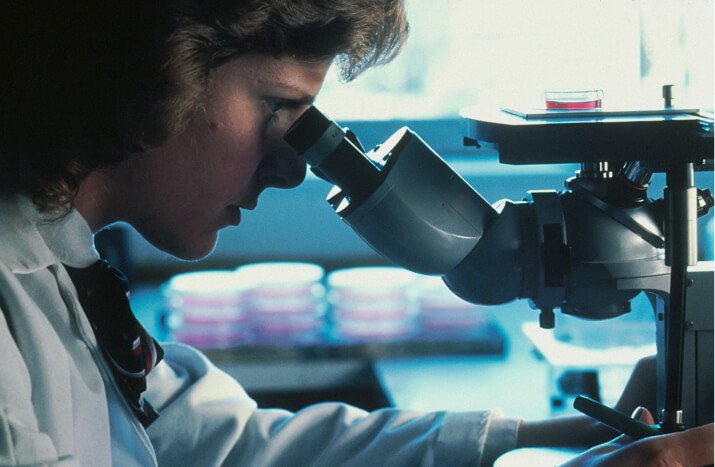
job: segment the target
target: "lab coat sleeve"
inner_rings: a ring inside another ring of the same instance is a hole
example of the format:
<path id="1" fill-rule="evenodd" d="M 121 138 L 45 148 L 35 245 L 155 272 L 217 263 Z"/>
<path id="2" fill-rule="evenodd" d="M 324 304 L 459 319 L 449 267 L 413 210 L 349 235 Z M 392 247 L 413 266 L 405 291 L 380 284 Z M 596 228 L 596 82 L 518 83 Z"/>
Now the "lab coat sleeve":
<path id="1" fill-rule="evenodd" d="M 7 466 L 32 465 L 73 466 L 78 465 L 75 458 L 68 456 L 59 457 L 50 436 L 40 430 L 32 401 L 32 388 L 28 371 L 24 360 L 8 327 L 4 314 L 0 311 L 0 376 L 0 436 L 0 465 Z"/>
<path id="2" fill-rule="evenodd" d="M 149 378 L 147 397 L 159 411 L 161 417 L 147 429 L 160 465 L 181 465 L 344 466 L 387 465 L 402 466 L 425 465 L 477 465 L 490 462 L 500 453 L 514 447 L 517 422 L 487 411 L 463 413 L 443 412 L 422 413 L 393 409 L 385 409 L 369 412 L 341 403 L 324 403 L 311 406 L 295 413 L 279 409 L 258 409 L 255 403 L 235 380 L 215 367 L 197 351 L 179 344 L 165 345 L 165 362 L 159 365 Z"/>

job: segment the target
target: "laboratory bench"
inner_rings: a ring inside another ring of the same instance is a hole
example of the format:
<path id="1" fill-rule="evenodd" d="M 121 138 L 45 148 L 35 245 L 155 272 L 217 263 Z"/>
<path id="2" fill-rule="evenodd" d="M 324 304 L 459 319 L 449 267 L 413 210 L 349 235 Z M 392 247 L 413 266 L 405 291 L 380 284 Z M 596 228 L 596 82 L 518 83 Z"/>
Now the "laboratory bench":
<path id="1" fill-rule="evenodd" d="M 278 407 L 294 410 L 316 402 L 339 400 L 370 410 L 390 406 L 414 410 L 439 410 L 466 411 L 499 408 L 505 415 L 530 419 L 541 418 L 574 411 L 568 405 L 554 404 L 554 368 L 523 331 L 538 320 L 538 313 L 530 308 L 526 301 L 517 301 L 488 308 L 490 323 L 483 331 L 468 338 L 363 342 L 343 342 L 327 340 L 321 344 L 299 345 L 250 345 L 224 349 L 202 349 L 215 364 L 237 379 L 262 407 Z M 163 302 L 157 287 L 137 287 L 131 294 L 132 305 L 140 321 L 160 340 L 167 337 L 161 324 Z M 631 368 L 622 368 L 615 383 L 619 392 Z"/>

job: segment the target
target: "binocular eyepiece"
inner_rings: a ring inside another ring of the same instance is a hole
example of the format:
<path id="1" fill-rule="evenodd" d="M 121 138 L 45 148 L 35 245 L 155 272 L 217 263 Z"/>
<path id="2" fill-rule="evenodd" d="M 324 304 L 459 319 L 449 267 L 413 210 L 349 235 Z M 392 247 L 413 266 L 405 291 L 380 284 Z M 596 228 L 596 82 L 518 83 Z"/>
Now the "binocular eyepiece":
<path id="1" fill-rule="evenodd" d="M 367 156 L 357 140 L 349 130 L 341 128 L 337 123 L 327 117 L 315 107 L 311 106 L 293 123 L 284 136 L 285 141 L 305 159 L 317 176 L 339 187 L 352 204 L 364 201 L 375 191 L 381 180 L 381 167 Z"/>

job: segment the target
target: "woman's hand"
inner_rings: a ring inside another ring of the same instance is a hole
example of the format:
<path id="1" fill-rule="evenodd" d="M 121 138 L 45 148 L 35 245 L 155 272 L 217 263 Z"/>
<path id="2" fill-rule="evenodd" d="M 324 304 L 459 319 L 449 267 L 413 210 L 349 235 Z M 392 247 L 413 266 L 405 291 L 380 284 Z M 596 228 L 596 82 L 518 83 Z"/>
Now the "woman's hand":
<path id="1" fill-rule="evenodd" d="M 706 425 L 675 433 L 656 436 L 635 441 L 624 435 L 618 437 L 609 442 L 597 446 L 587 451 L 566 463 L 563 467 L 590 466 L 612 466 L 616 467 L 639 466 L 699 466 L 713 464 L 713 423 Z M 647 424 L 655 423 L 652 415 L 647 409 L 640 407 L 634 412 L 633 417 Z"/>
<path id="2" fill-rule="evenodd" d="M 589 447 L 612 440 L 618 433 L 614 430 L 585 415 L 575 415 L 534 421 L 523 421 L 520 425 L 517 437 L 517 447 L 572 446 Z M 642 406 L 654 412 L 656 406 L 655 399 L 656 376 L 655 371 L 655 355 L 640 360 L 635 366 L 621 396 L 613 409 L 625 414 L 633 412 L 636 408 Z"/>

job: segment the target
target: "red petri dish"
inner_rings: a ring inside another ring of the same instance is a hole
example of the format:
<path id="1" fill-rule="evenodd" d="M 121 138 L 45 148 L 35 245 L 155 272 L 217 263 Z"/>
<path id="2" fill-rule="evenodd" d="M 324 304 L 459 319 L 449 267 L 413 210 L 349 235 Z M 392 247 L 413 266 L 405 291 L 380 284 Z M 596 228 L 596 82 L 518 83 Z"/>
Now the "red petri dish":
<path id="1" fill-rule="evenodd" d="M 596 109 L 602 107 L 603 90 L 580 90 L 578 91 L 546 91 L 544 94 L 546 108 L 552 110 L 573 110 Z"/>

